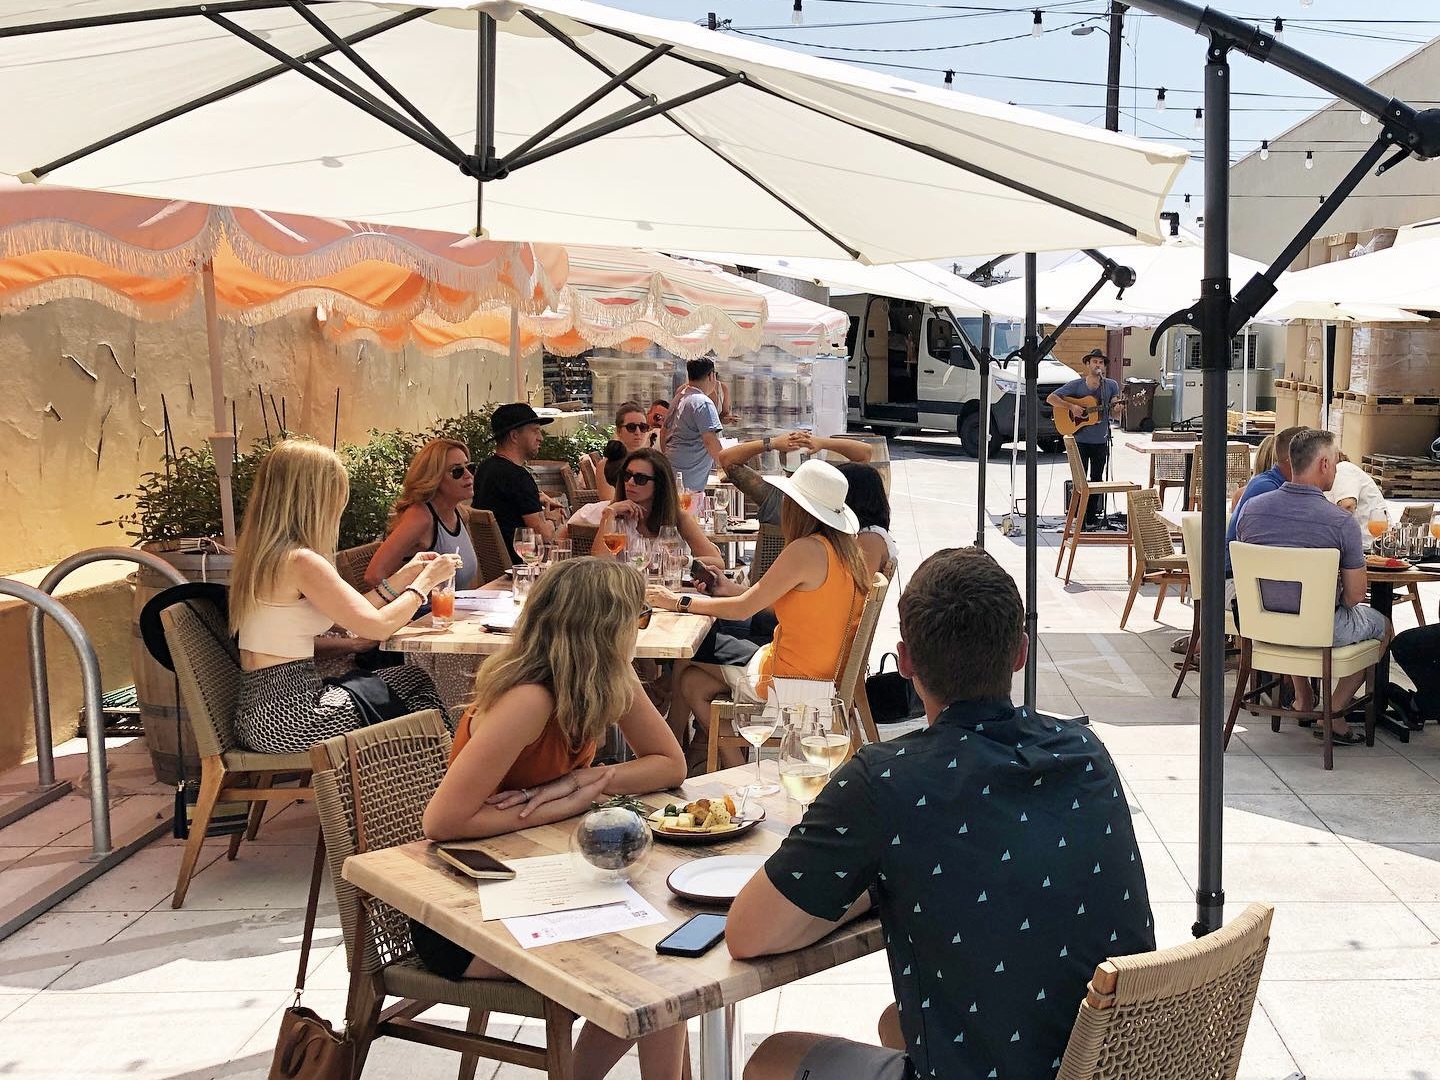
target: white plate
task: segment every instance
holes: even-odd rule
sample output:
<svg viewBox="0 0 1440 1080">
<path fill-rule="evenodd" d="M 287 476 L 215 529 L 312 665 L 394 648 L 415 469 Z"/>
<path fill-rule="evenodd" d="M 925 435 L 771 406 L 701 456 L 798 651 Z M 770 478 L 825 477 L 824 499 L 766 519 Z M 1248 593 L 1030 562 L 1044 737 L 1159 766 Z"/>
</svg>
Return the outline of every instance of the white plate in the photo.
<svg viewBox="0 0 1440 1080">
<path fill-rule="evenodd" d="M 757 854 L 719 856 L 695 860 L 677 867 L 667 878 L 667 886 L 680 897 L 703 902 L 728 903 L 734 900 L 744 886 L 766 861 L 767 856 Z"/>
</svg>

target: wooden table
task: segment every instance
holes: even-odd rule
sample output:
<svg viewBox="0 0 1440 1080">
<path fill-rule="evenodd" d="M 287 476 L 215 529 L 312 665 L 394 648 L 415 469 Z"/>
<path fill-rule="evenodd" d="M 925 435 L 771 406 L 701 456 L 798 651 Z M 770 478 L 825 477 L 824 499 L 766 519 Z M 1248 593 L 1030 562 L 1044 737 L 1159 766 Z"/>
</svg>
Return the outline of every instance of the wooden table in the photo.
<svg viewBox="0 0 1440 1080">
<path fill-rule="evenodd" d="M 352 856 L 344 862 L 344 879 L 448 938 L 570 1010 L 618 1036 L 632 1039 L 697 1016 L 701 1019 L 700 1080 L 729 1080 L 737 1063 L 735 1005 L 742 1000 L 884 948 L 878 919 L 870 916 L 846 925 L 813 945 L 796 952 L 749 961 L 732 961 L 723 943 L 698 959 L 657 956 L 654 945 L 697 911 L 717 909 L 683 900 L 670 893 L 665 883 L 668 874 L 684 862 L 707 856 L 772 852 L 802 815 L 798 804 L 778 795 L 758 800 L 767 809 L 766 821 L 742 836 L 710 846 L 682 846 L 659 842 L 631 885 L 666 916 L 668 921 L 628 931 L 524 950 L 500 921 L 483 922 L 475 883 L 445 868 L 425 842 Z M 567 852 L 577 818 L 475 843 L 501 860 Z M 753 781 L 753 768 L 746 766 L 687 780 L 682 789 L 687 800 L 732 791 Z M 662 793 L 647 797 L 657 807 L 680 797 Z"/>
<path fill-rule="evenodd" d="M 490 632 L 484 629 L 484 621 L 490 613 L 464 612 L 457 609 L 452 625 L 446 630 L 431 627 L 428 615 L 403 628 L 381 645 L 385 650 L 409 653 L 488 655 L 500 651 L 512 638 L 512 634 Z M 714 621 L 713 617 L 691 613 L 667 612 L 656 609 L 652 614 L 650 626 L 639 632 L 635 657 L 653 659 L 690 659 L 707 635 Z M 501 577 L 484 588 L 507 590 L 511 587 L 510 579 Z"/>
<path fill-rule="evenodd" d="M 1189 507 L 1191 502 L 1194 466 L 1194 454 L 1203 444 L 1199 441 L 1182 441 L 1126 440 L 1125 447 L 1140 453 L 1153 456 L 1165 453 L 1179 453 L 1185 455 L 1183 496 L 1182 507 Z"/>
</svg>

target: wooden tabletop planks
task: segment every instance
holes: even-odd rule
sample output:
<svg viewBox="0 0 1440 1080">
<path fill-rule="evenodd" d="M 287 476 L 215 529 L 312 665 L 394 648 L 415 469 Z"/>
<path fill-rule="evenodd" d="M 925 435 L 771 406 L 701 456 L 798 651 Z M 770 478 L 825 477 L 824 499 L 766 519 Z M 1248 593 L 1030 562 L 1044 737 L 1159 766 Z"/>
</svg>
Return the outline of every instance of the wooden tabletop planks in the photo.
<svg viewBox="0 0 1440 1080">
<path fill-rule="evenodd" d="M 847 926 L 800 952 L 750 961 L 732 961 L 722 943 L 700 959 L 657 956 L 654 945 L 697 911 L 724 909 L 690 902 L 671 894 L 665 883 L 670 872 L 684 862 L 713 855 L 771 853 L 801 816 L 799 806 L 780 795 L 760 800 L 768 814 L 762 825 L 730 841 L 704 846 L 678 846 L 657 841 L 650 858 L 631 884 L 669 918 L 666 923 L 529 950 L 522 949 L 500 921 L 482 922 L 477 885 L 441 864 L 425 842 L 350 857 L 344 867 L 346 879 L 506 971 L 534 989 L 619 1036 L 634 1038 L 881 949 L 883 943 L 878 921 L 870 916 Z M 568 852 L 575 819 L 473 843 L 501 860 Z M 688 780 L 682 789 L 687 800 L 732 791 L 754 779 L 752 769 L 746 767 Z M 646 798 L 657 807 L 679 798 L 674 793 L 659 793 Z"/>
</svg>

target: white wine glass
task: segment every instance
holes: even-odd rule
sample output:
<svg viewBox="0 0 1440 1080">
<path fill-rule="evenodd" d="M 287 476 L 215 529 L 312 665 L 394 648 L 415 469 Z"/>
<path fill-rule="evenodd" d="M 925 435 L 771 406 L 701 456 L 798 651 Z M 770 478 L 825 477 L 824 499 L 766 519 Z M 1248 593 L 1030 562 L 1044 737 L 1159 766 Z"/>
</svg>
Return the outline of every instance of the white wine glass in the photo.
<svg viewBox="0 0 1440 1080">
<path fill-rule="evenodd" d="M 728 517 L 732 504 L 733 490 L 729 485 L 721 484 L 714 489 L 713 496 L 715 509 Z"/>
<path fill-rule="evenodd" d="M 804 742 L 808 735 L 813 735 L 813 728 L 808 732 L 803 728 L 791 726 L 786 729 L 781 742 L 779 764 L 780 783 L 788 795 L 806 809 L 818 796 L 829 778 L 830 770 L 825 764 L 817 764 L 811 760 Z"/>
<path fill-rule="evenodd" d="M 822 712 L 812 732 L 802 737 L 802 746 L 807 759 L 814 764 L 824 765 L 828 775 L 833 775 L 834 771 L 848 759 L 852 739 L 848 731 L 848 713 L 839 697 L 832 699 L 828 709 L 829 717 Z"/>
<path fill-rule="evenodd" d="M 652 544 L 650 540 L 637 531 L 629 536 L 627 541 L 626 556 L 632 566 L 638 570 L 643 576 L 650 561 Z"/>
<path fill-rule="evenodd" d="M 734 708 L 733 725 L 736 732 L 755 749 L 755 782 L 743 790 L 747 797 L 762 797 L 777 794 L 780 790 L 780 786 L 765 781 L 761 773 L 761 749 L 766 742 L 775 735 L 779 722 L 779 712 L 773 705 L 763 706 L 748 704 L 737 704 Z"/>
<path fill-rule="evenodd" d="M 527 566 L 534 566 L 540 559 L 542 554 L 540 538 L 536 530 L 526 527 L 522 527 L 515 530 L 513 541 L 515 552 Z"/>
</svg>

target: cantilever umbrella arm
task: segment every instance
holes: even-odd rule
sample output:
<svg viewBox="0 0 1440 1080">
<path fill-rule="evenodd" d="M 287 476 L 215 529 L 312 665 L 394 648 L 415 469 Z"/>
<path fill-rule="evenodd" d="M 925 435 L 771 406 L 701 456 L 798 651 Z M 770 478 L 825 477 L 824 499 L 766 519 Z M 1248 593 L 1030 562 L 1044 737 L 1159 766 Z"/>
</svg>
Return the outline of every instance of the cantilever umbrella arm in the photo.
<svg viewBox="0 0 1440 1080">
<path fill-rule="evenodd" d="M 1440 111 L 1415 109 L 1321 63 L 1235 17 L 1181 0 L 1128 0 L 1133 7 L 1184 25 L 1207 38 L 1204 90 L 1204 152 L 1206 221 L 1201 301 L 1167 320 L 1157 332 L 1184 321 L 1200 329 L 1202 369 L 1212 376 L 1204 380 L 1202 468 L 1212 476 L 1224 476 L 1227 435 L 1226 381 L 1218 376 L 1229 368 L 1232 338 L 1274 292 L 1274 280 L 1391 147 L 1397 152 L 1380 169 L 1384 171 L 1410 155 L 1427 161 L 1440 155 Z M 1230 52 L 1235 50 L 1288 72 L 1381 121 L 1381 135 L 1276 260 L 1233 297 L 1228 276 L 1229 242 Z M 1218 929 L 1223 919 L 1222 855 L 1223 849 L 1224 591 L 1213 588 L 1202 595 L 1200 605 L 1200 832 L 1194 932 L 1198 937 Z M 1207 484 L 1202 494 L 1201 576 L 1210 581 L 1223 580 L 1226 491 L 1223 484 Z"/>
</svg>

